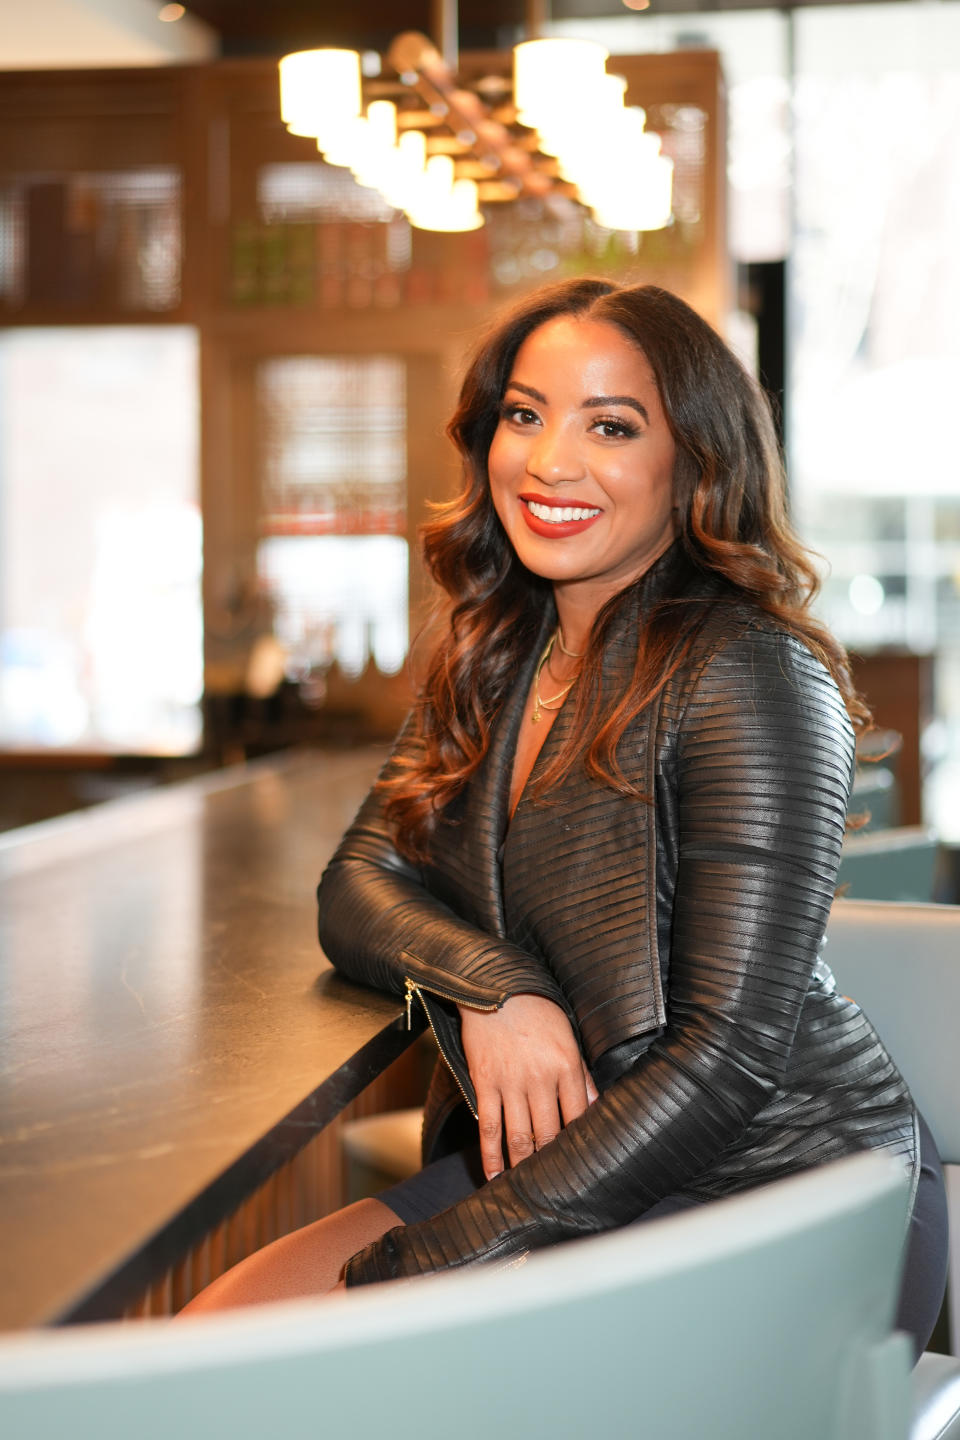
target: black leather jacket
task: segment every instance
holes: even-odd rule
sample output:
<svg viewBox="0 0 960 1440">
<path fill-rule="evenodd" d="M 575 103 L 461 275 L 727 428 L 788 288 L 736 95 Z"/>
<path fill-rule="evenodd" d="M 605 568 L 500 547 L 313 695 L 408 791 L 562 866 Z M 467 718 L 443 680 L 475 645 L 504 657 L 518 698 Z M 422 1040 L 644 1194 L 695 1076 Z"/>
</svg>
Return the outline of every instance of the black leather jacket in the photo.
<svg viewBox="0 0 960 1440">
<path fill-rule="evenodd" d="M 396 1228 L 353 1258 L 346 1269 L 348 1284 L 419 1274 L 477 1261 L 505 1260 L 527 1250 L 630 1222 L 668 1194 L 705 1200 L 780 1177 L 858 1148 L 889 1146 L 917 1173 L 916 1112 L 904 1083 L 857 1005 L 838 995 L 819 950 L 833 896 L 853 763 L 853 732 L 834 682 L 803 645 L 742 603 L 715 603 L 686 662 L 628 730 L 617 752 L 623 773 L 653 799 L 652 805 L 596 784 L 577 766 L 546 803 L 534 804 L 527 790 L 508 826 L 508 799 L 515 742 L 535 662 L 555 620 L 551 611 L 503 710 L 485 763 L 437 829 L 430 866 L 416 867 L 397 853 L 384 822 L 379 794 L 372 791 L 323 875 L 319 891 L 321 944 L 338 971 L 424 1005 L 458 1087 L 434 1085 L 426 1122 L 428 1155 L 460 1094 L 475 1107 L 459 1037 L 456 1003 L 495 1008 L 518 992 L 543 995 L 566 1009 L 602 1094 L 548 1145 L 432 1221 Z M 678 584 L 675 552 L 655 566 L 632 614 L 622 615 L 605 655 L 604 686 L 619 694 L 632 671 L 636 629 L 652 596 Z M 571 706 L 565 706 L 548 735 L 535 776 L 567 738 Z"/>
</svg>

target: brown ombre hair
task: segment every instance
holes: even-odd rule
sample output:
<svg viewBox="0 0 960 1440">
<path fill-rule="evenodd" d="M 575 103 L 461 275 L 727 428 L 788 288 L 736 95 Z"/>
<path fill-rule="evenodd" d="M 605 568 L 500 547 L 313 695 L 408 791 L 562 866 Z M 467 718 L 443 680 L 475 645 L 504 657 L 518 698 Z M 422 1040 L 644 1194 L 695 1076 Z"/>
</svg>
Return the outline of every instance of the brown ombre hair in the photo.
<svg viewBox="0 0 960 1440">
<path fill-rule="evenodd" d="M 622 607 L 635 599 L 644 576 L 606 603 L 595 619 L 578 686 L 572 738 L 541 777 L 536 792 L 541 797 L 579 762 L 597 782 L 634 794 L 617 766 L 616 747 L 625 730 L 682 662 L 707 605 L 747 601 L 805 644 L 833 675 L 855 726 L 867 725 L 870 715 L 852 687 L 844 649 L 812 618 L 809 608 L 820 584 L 809 553 L 794 535 L 787 512 L 785 475 L 768 403 L 762 391 L 712 328 L 681 299 L 653 285 L 623 287 L 603 279 L 579 278 L 545 288 L 526 298 L 484 336 L 469 365 L 448 433 L 463 457 L 464 483 L 460 495 L 437 510 L 422 532 L 425 565 L 446 596 L 444 625 L 428 666 L 411 721 L 412 746 L 381 783 L 399 848 L 412 858 L 425 857 L 437 816 L 460 792 L 487 752 L 493 723 L 552 601 L 551 585 L 522 566 L 508 540 L 492 502 L 486 461 L 517 352 L 529 334 L 552 319 L 570 315 L 613 324 L 643 352 L 653 372 L 676 449 L 674 496 L 679 544 L 692 572 L 708 584 L 709 599 L 695 605 L 680 595 L 660 597 L 638 634 L 633 680 L 614 704 L 601 704 L 599 681 L 604 642 Z"/>
</svg>

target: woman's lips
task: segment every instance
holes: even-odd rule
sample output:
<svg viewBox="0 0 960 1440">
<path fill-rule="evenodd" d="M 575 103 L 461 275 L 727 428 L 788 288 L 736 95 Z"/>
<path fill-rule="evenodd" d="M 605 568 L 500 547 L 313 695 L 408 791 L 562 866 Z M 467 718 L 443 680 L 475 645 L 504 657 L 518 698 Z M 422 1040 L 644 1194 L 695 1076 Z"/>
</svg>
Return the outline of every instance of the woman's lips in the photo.
<svg viewBox="0 0 960 1440">
<path fill-rule="evenodd" d="M 523 516 L 529 528 L 539 536 L 554 539 L 564 538 L 580 533 L 591 526 L 600 516 L 602 510 L 576 501 L 547 501 L 535 496 L 520 495 Z M 546 518 L 546 511 L 557 518 Z"/>
</svg>

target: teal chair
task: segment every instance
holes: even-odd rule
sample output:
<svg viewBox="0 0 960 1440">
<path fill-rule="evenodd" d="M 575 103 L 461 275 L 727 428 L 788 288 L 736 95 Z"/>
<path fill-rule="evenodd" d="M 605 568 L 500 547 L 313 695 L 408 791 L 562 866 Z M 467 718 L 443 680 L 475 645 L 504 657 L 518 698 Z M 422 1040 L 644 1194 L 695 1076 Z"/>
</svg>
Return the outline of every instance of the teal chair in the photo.
<svg viewBox="0 0 960 1440">
<path fill-rule="evenodd" d="M 852 899 L 926 902 L 932 898 L 939 846 L 936 834 L 922 825 L 850 833 L 844 841 L 837 884 L 846 887 L 846 894 Z"/>
<path fill-rule="evenodd" d="M 265 1435 L 347 1437 L 351 1440 L 490 1440 L 490 1435 L 575 1440 L 594 1435 L 692 1440 L 906 1440 L 909 1426 L 909 1341 L 891 1330 L 908 1193 L 902 1166 L 884 1154 L 858 1155 L 691 1213 L 542 1251 L 518 1266 L 464 1271 L 414 1283 L 372 1288 L 327 1303 L 295 1302 L 193 1320 L 102 1325 L 0 1339 L 0 1433 L 8 1440 L 264 1440 Z"/>
<path fill-rule="evenodd" d="M 900 807 L 898 786 L 893 771 L 881 763 L 872 762 L 857 767 L 848 808 L 852 815 L 867 815 L 865 829 L 870 831 L 895 827 L 899 824 Z"/>
<path fill-rule="evenodd" d="M 834 903 L 828 927 L 825 956 L 842 991 L 855 999 L 876 1026 L 906 1080 L 933 1133 L 944 1164 L 951 1234 L 960 1236 L 960 1012 L 960 907 L 846 899 Z M 955 1359 L 929 1354 L 922 1357 L 914 1372 L 916 1400 L 913 1440 L 956 1440 L 960 1435 L 960 1363 Z M 960 1246 L 952 1247 L 948 1290 L 953 1354 L 960 1349 Z"/>
</svg>

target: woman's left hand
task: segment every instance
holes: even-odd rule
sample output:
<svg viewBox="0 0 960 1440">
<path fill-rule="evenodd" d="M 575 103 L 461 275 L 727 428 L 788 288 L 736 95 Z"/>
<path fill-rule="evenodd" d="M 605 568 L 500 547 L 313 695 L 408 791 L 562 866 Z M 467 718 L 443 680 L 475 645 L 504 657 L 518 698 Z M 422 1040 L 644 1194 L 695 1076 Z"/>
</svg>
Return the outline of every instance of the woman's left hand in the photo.
<svg viewBox="0 0 960 1440">
<path fill-rule="evenodd" d="M 477 1097 L 482 1163 L 487 1180 L 494 1178 L 504 1167 L 504 1136 L 511 1166 L 551 1141 L 564 1126 L 579 1115 L 598 1097 L 596 1087 L 578 1048 L 576 1038 L 565 1012 L 551 1001 L 531 994 L 511 996 L 498 1011 L 486 1012 L 460 1007 L 462 1044 Z"/>
</svg>

